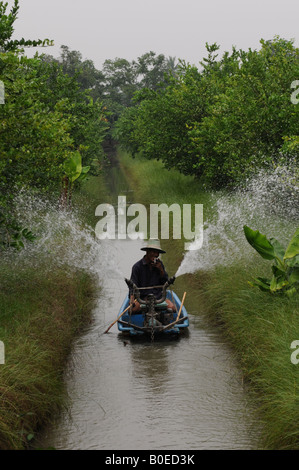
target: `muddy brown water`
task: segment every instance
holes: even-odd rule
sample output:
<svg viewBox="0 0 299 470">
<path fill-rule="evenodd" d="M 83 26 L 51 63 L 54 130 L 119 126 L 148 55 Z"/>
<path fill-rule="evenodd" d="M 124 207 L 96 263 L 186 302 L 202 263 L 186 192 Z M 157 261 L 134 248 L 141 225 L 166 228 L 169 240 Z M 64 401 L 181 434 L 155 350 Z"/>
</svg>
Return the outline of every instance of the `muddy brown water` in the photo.
<svg viewBox="0 0 299 470">
<path fill-rule="evenodd" d="M 193 294 L 189 288 L 185 305 L 190 315 L 190 330 L 177 340 L 160 340 L 152 343 L 147 340 L 123 337 L 115 324 L 108 334 L 103 334 L 108 325 L 115 320 L 127 291 L 123 277 L 129 277 L 132 264 L 142 257 L 140 240 L 116 240 L 107 242 L 107 248 L 118 262 L 118 272 L 109 274 L 102 280 L 103 290 L 94 312 L 94 322 L 87 332 L 76 341 L 66 372 L 65 381 L 70 399 L 68 408 L 45 431 L 39 440 L 39 447 L 69 450 L 118 450 L 233 449 L 252 449 L 257 447 L 258 427 L 251 402 L 243 385 L 242 377 L 231 351 L 217 330 L 204 325 L 192 303 L 192 311 L 188 307 L 188 298 Z M 173 290 L 182 298 L 183 291 Z"/>
</svg>

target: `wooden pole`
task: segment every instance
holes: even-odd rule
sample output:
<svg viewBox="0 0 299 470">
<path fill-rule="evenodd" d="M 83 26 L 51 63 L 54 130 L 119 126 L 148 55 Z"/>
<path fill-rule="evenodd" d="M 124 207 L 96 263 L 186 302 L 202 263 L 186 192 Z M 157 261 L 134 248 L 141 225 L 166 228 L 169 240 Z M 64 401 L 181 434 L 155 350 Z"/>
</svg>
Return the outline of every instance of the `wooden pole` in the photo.
<svg viewBox="0 0 299 470">
<path fill-rule="evenodd" d="M 186 295 L 186 292 L 184 292 L 183 298 L 181 303 L 179 311 L 177 317 L 176 321 L 179 321 L 177 320 L 181 317 L 180 316 L 182 309 L 185 299 Z"/>
<path fill-rule="evenodd" d="M 186 317 L 183 317 L 179 319 L 178 319 L 171 323 L 163 327 L 160 331 L 162 331 L 162 332 L 167 329 L 172 327 L 180 321 L 184 320 L 188 318 L 188 316 L 184 316 Z"/>
<path fill-rule="evenodd" d="M 130 304 L 117 318 L 106 330 L 104 333 L 104 334 L 108 333 L 108 332 L 112 327 L 121 317 L 124 313 L 130 309 L 131 303 Z"/>
<path fill-rule="evenodd" d="M 161 330 L 163 331 L 168 328 L 175 325 L 180 320 L 180 316 L 185 299 L 186 295 L 186 293 L 185 291 L 183 297 L 180 307 L 176 320 L 168 325 L 167 325 Z M 183 319 L 187 318 L 187 316 L 182 318 Z"/>
</svg>

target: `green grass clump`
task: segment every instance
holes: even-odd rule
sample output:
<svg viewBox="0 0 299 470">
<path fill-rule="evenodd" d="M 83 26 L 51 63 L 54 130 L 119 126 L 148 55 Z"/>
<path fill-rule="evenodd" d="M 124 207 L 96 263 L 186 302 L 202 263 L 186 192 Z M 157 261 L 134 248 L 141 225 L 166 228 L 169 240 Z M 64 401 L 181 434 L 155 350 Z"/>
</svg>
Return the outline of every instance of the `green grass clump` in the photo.
<svg viewBox="0 0 299 470">
<path fill-rule="evenodd" d="M 105 174 L 104 172 L 97 176 L 90 176 L 82 183 L 81 187 L 77 189 L 74 193 L 73 198 L 73 206 L 75 209 L 81 220 L 90 226 L 94 228 L 99 218 L 95 216 L 95 210 L 98 205 L 104 203 L 110 203 L 110 197 Z"/>
<path fill-rule="evenodd" d="M 24 449 L 29 445 L 36 432 L 51 419 L 52 415 L 66 403 L 66 394 L 62 378 L 65 362 L 71 348 L 72 340 L 90 320 L 94 294 L 93 282 L 88 274 L 74 271 L 72 276 L 62 268 L 50 271 L 41 265 L 38 271 L 28 268 L 17 271 L 3 262 L 0 267 L 0 340 L 5 344 L 5 364 L 0 366 L 0 449 Z"/>
<path fill-rule="evenodd" d="M 200 281 L 201 285 L 200 308 L 201 313 L 208 321 L 219 326 L 232 346 L 243 372 L 244 378 L 250 385 L 249 389 L 254 395 L 262 425 L 262 433 L 261 446 L 266 449 L 299 449 L 299 384 L 298 365 L 292 364 L 290 355 L 293 351 L 290 347 L 293 341 L 299 338 L 299 316 L 298 305 L 299 297 L 288 298 L 283 296 L 270 295 L 248 285 L 248 281 L 257 269 L 260 273 L 263 266 L 236 266 L 228 268 L 219 267 L 207 276 L 203 281 L 199 272 L 192 280 L 193 285 Z"/>
<path fill-rule="evenodd" d="M 135 192 L 135 199 L 142 201 L 143 204 L 160 203 L 162 202 L 168 204 L 176 203 L 203 204 L 207 202 L 210 198 L 210 194 L 192 177 L 183 175 L 176 170 L 166 170 L 160 161 L 148 160 L 142 157 L 131 158 L 128 154 L 120 152 L 120 164 L 123 171 Z"/>
</svg>

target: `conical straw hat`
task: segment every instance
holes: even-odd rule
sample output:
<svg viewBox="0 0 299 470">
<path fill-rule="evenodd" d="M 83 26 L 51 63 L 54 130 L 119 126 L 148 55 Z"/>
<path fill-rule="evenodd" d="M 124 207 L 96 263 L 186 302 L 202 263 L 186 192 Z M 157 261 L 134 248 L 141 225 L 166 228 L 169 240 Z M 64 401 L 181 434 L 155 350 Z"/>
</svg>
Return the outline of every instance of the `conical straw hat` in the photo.
<svg viewBox="0 0 299 470">
<path fill-rule="evenodd" d="M 165 251 L 161 249 L 160 242 L 158 239 L 150 239 L 146 242 L 146 246 L 142 247 L 141 250 L 145 251 L 151 249 L 155 250 L 161 253 L 166 253 Z"/>
</svg>

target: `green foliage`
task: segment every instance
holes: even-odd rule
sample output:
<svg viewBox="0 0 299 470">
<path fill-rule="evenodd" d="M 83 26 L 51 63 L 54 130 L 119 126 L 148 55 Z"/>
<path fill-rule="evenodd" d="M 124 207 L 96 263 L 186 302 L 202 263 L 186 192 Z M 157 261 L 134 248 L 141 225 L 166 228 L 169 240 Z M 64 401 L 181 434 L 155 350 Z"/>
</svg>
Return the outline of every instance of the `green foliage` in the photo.
<svg viewBox="0 0 299 470">
<path fill-rule="evenodd" d="M 5 202 L 18 187 L 25 186 L 36 187 L 47 189 L 60 178 L 62 162 L 68 155 L 71 150 L 72 142 L 68 134 L 69 128 L 68 120 L 63 118 L 61 112 L 61 105 L 57 99 L 51 110 L 49 104 L 49 91 L 45 85 L 45 78 L 40 77 L 38 71 L 40 62 L 38 58 L 30 59 L 20 54 L 17 49 L 23 45 L 41 45 L 42 41 L 10 41 L 19 8 L 18 0 L 15 0 L 14 5 L 10 13 L 6 15 L 7 3 L 0 2 L 0 77 L 5 87 L 5 104 L 0 106 L 1 129 L 0 154 L 0 184 L 1 194 L 0 201 L 4 207 Z"/>
<path fill-rule="evenodd" d="M 38 74 L 44 85 L 44 93 L 48 104 L 53 110 L 58 101 L 63 118 L 68 118 L 69 128 L 69 134 L 72 140 L 72 146 L 80 151 L 84 164 L 96 167 L 93 161 L 100 162 L 103 158 L 103 153 L 102 144 L 107 133 L 109 125 L 107 118 L 108 114 L 103 102 L 97 98 L 93 99 L 90 88 L 84 89 L 82 82 L 78 81 L 78 74 L 75 73 L 71 74 L 65 72 L 64 64 L 55 60 L 51 60 L 48 55 L 47 61 L 43 56 L 43 60 L 39 63 Z"/>
<path fill-rule="evenodd" d="M 1 54 L 3 66 L 0 77 L 5 84 L 5 105 L 0 106 L 0 114 L 2 122 L 0 148 L 0 184 L 2 199 L 6 200 L 17 189 L 24 186 L 44 191 L 59 191 L 61 181 L 65 172 L 65 162 L 77 157 L 79 153 L 84 168 L 94 166 L 94 160 L 101 161 L 103 154 L 102 145 L 108 125 L 102 105 L 99 101 L 95 101 L 89 96 L 87 91 L 81 91 L 76 79 L 64 74 L 60 66 L 54 63 L 42 63 L 39 58 L 31 59 L 12 53 Z"/>
<path fill-rule="evenodd" d="M 27 186 L 47 190 L 58 184 L 61 176 L 63 161 L 72 153 L 72 140 L 69 134 L 70 128 L 70 120 L 62 114 L 65 103 L 60 100 L 50 106 L 49 99 L 50 92 L 43 79 L 38 76 L 39 59 L 29 59 L 23 56 L 19 57 L 13 53 L 0 54 L 3 66 L 0 77 L 5 85 L 5 105 L 0 106 L 1 127 L 0 154 L 0 179 L 1 195 L 6 198 L 18 187 Z"/>
<path fill-rule="evenodd" d="M 93 99 L 102 101 L 104 97 L 104 82 L 105 78 L 103 72 L 96 69 L 92 60 L 82 60 L 82 54 L 78 51 L 71 51 L 68 46 L 62 44 L 61 49 L 60 57 L 57 59 L 50 55 L 44 54 L 41 59 L 44 64 L 52 65 L 53 69 L 57 68 L 62 70 L 63 74 L 75 80 L 79 86 L 81 91 L 85 91 L 88 90 L 88 93 Z"/>
<path fill-rule="evenodd" d="M 150 90 L 148 92 L 142 91 L 135 95 L 137 106 L 136 110 L 122 115 L 117 126 L 117 131 L 122 145 L 127 151 L 141 152 L 145 157 L 162 159 L 167 168 L 177 167 L 184 174 L 196 174 L 200 171 L 195 169 L 196 157 L 190 146 L 188 130 L 192 122 L 201 118 L 203 111 L 203 105 L 198 91 L 201 86 L 199 73 L 195 67 L 182 65 L 180 79 L 169 75 L 167 80 L 168 86 L 163 90 L 156 91 Z M 131 126 L 132 131 L 128 134 Z"/>
<path fill-rule="evenodd" d="M 8 216 L 0 210 L 0 248 L 5 249 L 11 247 L 19 250 L 24 247 L 24 240 L 32 242 L 37 238 L 31 231 L 26 228 L 21 227 L 13 218 Z"/>
<path fill-rule="evenodd" d="M 9 14 L 6 14 L 8 2 L 0 1 L 0 20 L 1 24 L 0 31 L 0 52 L 13 51 L 20 49 L 20 47 L 25 47 L 50 46 L 54 43 L 48 39 L 42 40 L 26 40 L 23 38 L 19 40 L 12 40 L 11 38 L 14 31 L 13 25 L 17 18 L 19 10 L 19 0 L 15 0 L 11 10 Z"/>
<path fill-rule="evenodd" d="M 54 107 L 51 114 L 47 103 L 44 82 L 38 76 L 37 72 L 39 59 L 29 59 L 19 54 L 16 50 L 22 45 L 40 45 L 42 42 L 26 41 L 10 41 L 19 8 L 18 0 L 16 0 L 10 13 L 6 15 L 7 3 L 0 2 L 0 52 L 0 77 L 5 87 L 5 104 L 0 106 L 1 129 L 0 154 L 0 184 L 2 204 L 18 186 L 26 185 L 38 187 L 47 187 L 59 177 L 61 164 L 71 145 L 71 141 L 67 133 L 68 129 L 68 124 L 66 120 L 61 118 L 61 111 Z"/>
<path fill-rule="evenodd" d="M 1 339 L 5 345 L 5 364 L 1 365 L 0 385 L 1 389 L 0 450 L 20 450 L 32 448 L 32 437 L 38 437 L 41 428 L 47 426 L 53 415 L 65 407 L 67 399 L 63 382 L 63 372 L 72 342 L 78 334 L 90 322 L 93 305 L 92 299 L 96 296 L 96 284 L 87 272 L 73 271 L 71 276 L 66 268 L 57 267 L 56 259 L 59 254 L 54 250 L 51 255 L 53 262 L 52 269 L 49 269 L 49 258 L 43 258 L 40 253 L 35 262 L 29 265 L 10 261 L 1 263 L 0 278 L 0 310 L 1 322 L 0 329 Z M 57 239 L 56 246 L 65 245 L 65 250 L 69 249 L 69 241 Z"/>
<path fill-rule="evenodd" d="M 61 66 L 63 73 L 76 80 L 80 87 L 81 91 L 86 91 L 95 103 L 97 101 L 104 104 L 106 121 L 112 130 L 121 114 L 134 105 L 134 93 L 143 91 L 146 87 L 150 90 L 157 90 L 163 88 L 166 82 L 165 75 L 170 74 L 175 75 L 177 68 L 175 58 L 171 57 L 167 58 L 162 54 L 158 55 L 151 51 L 144 54 L 131 62 L 122 58 L 108 59 L 104 62 L 102 71 L 96 69 L 92 61 L 88 60 L 82 60 L 82 54 L 77 51 L 71 51 L 67 46 L 62 45 L 59 59 L 56 59 L 49 55 L 43 55 L 42 60 L 44 64 L 52 65 L 52 67 Z"/>
<path fill-rule="evenodd" d="M 219 325 L 227 340 L 234 350 L 235 355 L 238 359 L 244 381 L 249 386 L 248 391 L 251 397 L 256 404 L 254 408 L 257 415 L 254 420 L 255 424 L 262 424 L 255 428 L 257 440 L 254 448 L 265 449 L 294 450 L 299 448 L 298 418 L 299 420 L 298 395 L 299 383 L 298 366 L 291 362 L 292 344 L 295 338 L 299 338 L 298 309 L 298 294 L 291 297 L 280 295 L 266 295 L 259 289 L 245 289 L 249 273 L 254 275 L 258 265 L 261 270 L 265 267 L 262 258 L 258 257 L 247 263 L 240 262 L 232 266 L 219 266 L 205 278 L 201 271 L 192 277 L 191 281 L 199 290 L 197 302 L 202 316 L 210 324 Z"/>
<path fill-rule="evenodd" d="M 161 158 L 167 168 L 176 168 L 186 174 L 196 175 L 216 187 L 232 186 L 250 175 L 259 168 L 288 161 L 291 155 L 296 164 L 298 153 L 298 120 L 299 106 L 295 106 L 291 101 L 291 83 L 299 77 L 299 50 L 293 46 L 293 42 L 276 37 L 271 41 L 261 40 L 261 49 L 244 51 L 233 48 L 231 53 L 225 52 L 219 60 L 216 52 L 219 48 L 218 44 L 206 45 L 208 56 L 201 63 L 201 70 L 182 62 L 174 75 L 168 78 L 167 85 L 151 92 L 142 91 L 135 95 L 136 110 L 132 112 L 124 111 L 117 125 L 117 135 L 126 150 L 141 153 L 148 158 Z"/>
<path fill-rule="evenodd" d="M 86 176 L 90 168 L 91 167 L 85 166 L 87 167 L 82 167 L 82 160 L 81 155 L 79 152 L 75 152 L 69 159 L 64 162 L 64 170 L 70 182 L 73 184 L 75 180 L 76 180 L 81 177 L 82 178 Z"/>
<path fill-rule="evenodd" d="M 252 285 L 259 287 L 261 290 L 273 293 L 284 293 L 291 297 L 299 288 L 299 227 L 297 230 L 285 250 L 276 239 L 272 238 L 269 241 L 266 236 L 262 234 L 257 230 L 255 231 L 244 225 L 244 232 L 247 240 L 252 247 L 265 259 L 270 260 L 274 260 L 275 263 L 272 267 L 273 277 L 269 279 L 258 277 Z"/>
<path fill-rule="evenodd" d="M 65 177 L 65 169 L 69 170 L 67 162 L 80 161 L 80 170 L 76 176 L 72 173 L 67 176 L 72 188 L 74 184 L 83 181 L 91 167 L 98 172 L 103 155 L 102 143 L 108 128 L 107 114 L 101 101 L 97 98 L 93 99 L 90 89 L 84 89 L 88 85 L 92 88 L 94 84 L 91 78 L 94 71 L 91 64 L 84 64 L 84 75 L 77 67 L 80 57 L 77 60 L 66 64 L 69 54 L 66 50 L 63 65 L 56 61 L 42 59 L 37 54 L 32 60 L 25 56 L 21 46 L 33 46 L 49 44 L 49 41 L 10 41 L 19 8 L 18 1 L 16 0 L 10 13 L 6 14 L 7 4 L 0 1 L 0 79 L 5 91 L 5 101 L 0 107 L 0 205 L 5 219 L 2 223 L 0 241 L 2 247 L 13 246 L 21 249 L 24 239 L 33 240 L 30 231 L 22 228 L 13 219 L 13 195 L 23 187 L 41 192 L 59 193 L 61 189 L 61 182 Z M 75 66 L 69 76 L 64 69 L 71 70 L 71 63 Z M 84 76 L 83 82 L 78 82 L 78 76 Z"/>
<path fill-rule="evenodd" d="M 278 159 L 284 136 L 295 134 L 298 120 L 298 109 L 290 102 L 290 86 L 295 77 L 299 75 L 298 50 L 294 48 L 292 43 L 276 38 L 272 41 L 261 41 L 262 47 L 260 51 L 240 51 L 236 57 L 238 67 L 235 67 L 233 73 L 226 76 L 223 91 L 218 97 L 208 114 L 196 128 L 196 132 L 193 136 L 193 141 L 200 151 L 200 157 L 214 161 L 209 175 L 210 179 L 216 179 L 220 169 L 227 182 L 235 182 L 249 175 L 256 168 L 260 168 Z"/>
<path fill-rule="evenodd" d="M 119 58 L 112 60 L 106 60 L 103 65 L 104 83 L 104 92 L 105 102 L 108 108 L 111 112 L 110 122 L 113 125 L 127 108 L 134 105 L 134 94 L 146 88 L 150 90 L 157 90 L 164 86 L 167 81 L 165 77 L 168 73 L 175 74 L 177 66 L 173 57 L 166 58 L 163 54 L 157 55 L 152 51 L 144 54 L 131 62 L 125 59 Z"/>
<path fill-rule="evenodd" d="M 13 51 L 0 53 L 1 64 L 0 69 L 0 78 L 5 86 L 5 105 L 0 106 L 1 127 L 0 156 L 0 185 L 2 198 L 8 197 L 14 189 L 23 186 L 35 187 L 44 190 L 52 190 L 59 187 L 63 172 L 64 161 L 72 158 L 73 154 L 80 151 L 85 166 L 91 166 L 94 159 L 100 160 L 103 156 L 102 144 L 108 126 L 102 103 L 92 99 L 88 90 L 83 90 L 76 76 L 67 75 L 60 64 L 54 61 L 45 61 L 37 57 L 30 59 Z M 1 11 L 0 24 L 3 37 L 8 38 L 8 23 L 12 29 L 19 8 L 17 1 L 10 15 L 4 15 L 7 5 L 0 2 Z"/>
</svg>

